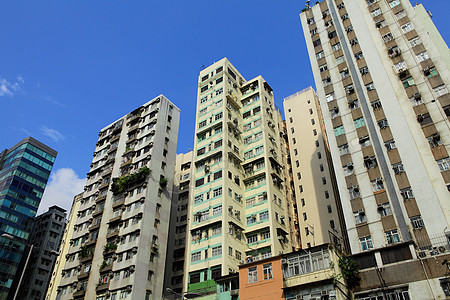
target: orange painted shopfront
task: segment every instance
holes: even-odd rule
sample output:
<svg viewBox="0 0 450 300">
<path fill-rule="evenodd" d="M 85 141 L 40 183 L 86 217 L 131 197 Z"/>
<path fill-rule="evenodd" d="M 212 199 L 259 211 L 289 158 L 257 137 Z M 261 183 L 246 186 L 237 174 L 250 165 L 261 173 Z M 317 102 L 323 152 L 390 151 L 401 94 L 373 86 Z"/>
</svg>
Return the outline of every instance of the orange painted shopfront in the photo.
<svg viewBox="0 0 450 300">
<path fill-rule="evenodd" d="M 281 256 L 276 256 L 262 260 L 251 262 L 240 266 L 239 277 L 240 300 L 256 299 L 261 300 L 271 300 L 284 299 L 283 294 L 283 280 L 281 262 Z"/>
</svg>

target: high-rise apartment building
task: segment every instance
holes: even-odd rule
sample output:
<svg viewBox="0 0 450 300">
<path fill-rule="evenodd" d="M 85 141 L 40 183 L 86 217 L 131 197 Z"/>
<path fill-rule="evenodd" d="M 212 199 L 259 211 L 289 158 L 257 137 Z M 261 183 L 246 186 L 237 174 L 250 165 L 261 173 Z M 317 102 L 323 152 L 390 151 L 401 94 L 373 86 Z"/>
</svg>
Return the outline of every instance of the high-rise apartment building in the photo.
<svg viewBox="0 0 450 300">
<path fill-rule="evenodd" d="M 280 110 L 277 107 L 276 112 L 277 127 L 279 128 L 279 133 L 278 138 L 280 146 L 280 151 L 281 155 L 279 160 L 282 166 L 284 186 L 284 191 L 287 204 L 287 210 L 289 234 L 292 248 L 292 251 L 298 250 L 302 247 L 301 243 L 298 210 L 295 194 L 295 190 L 293 182 L 293 175 L 291 161 L 291 157 L 287 129 L 285 120 L 283 120 Z"/>
<path fill-rule="evenodd" d="M 343 224 L 339 195 L 337 188 L 325 129 L 323 125 L 323 120 L 318 98 L 313 89 L 310 87 L 283 99 L 284 108 L 289 145 L 293 178 L 299 222 L 302 248 L 307 248 L 329 243 L 345 245 L 345 228 L 341 229 Z"/>
<path fill-rule="evenodd" d="M 169 239 L 167 248 L 165 277 L 164 282 L 164 290 L 167 296 L 174 296 L 175 294 L 171 291 L 165 290 L 168 288 L 172 289 L 175 293 L 182 293 L 183 289 L 183 281 L 185 274 L 185 262 L 186 242 L 188 215 L 188 210 L 190 187 L 190 183 L 192 175 L 193 165 L 193 150 L 187 153 L 177 154 L 175 165 L 174 182 L 172 194 L 172 200 L 171 219 L 169 229 Z"/>
<path fill-rule="evenodd" d="M 72 237 L 64 242 L 70 246 L 64 260 L 61 280 L 57 283 L 58 289 L 55 297 L 59 299 L 112 299 L 159 299 L 162 295 L 165 262 L 168 237 L 174 170 L 180 113 L 179 109 L 161 94 L 100 131 L 87 181 L 77 214 Z"/>
<path fill-rule="evenodd" d="M 21 270 L 29 253 L 30 249 L 27 243 L 33 224 L 33 220 L 36 214 L 53 165 L 58 152 L 29 136 L 12 147 L 0 153 L 0 247 L 1 251 L 0 258 L 0 299 L 11 297 L 16 293 L 21 274 Z"/>
<path fill-rule="evenodd" d="M 58 284 L 61 280 L 65 264 L 65 258 L 71 246 L 69 241 L 73 235 L 79 209 L 81 202 L 83 198 L 83 192 L 74 197 L 71 209 L 68 216 L 59 249 L 59 254 L 56 259 L 46 293 L 45 300 L 56 299 L 58 292 Z"/>
<path fill-rule="evenodd" d="M 448 89 L 450 74 L 446 63 L 449 57 L 449 50 L 438 34 L 429 35 L 427 30 L 432 24 L 429 16 L 423 12 L 423 6 L 413 7 L 408 0 L 327 0 L 307 9 L 300 15 L 327 131 L 352 254 L 414 240 L 422 251 L 433 251 L 441 246 L 449 227 L 450 213 L 449 199 L 450 169 L 449 149 L 450 139 L 449 121 L 450 109 L 450 96 Z"/>
<path fill-rule="evenodd" d="M 203 293 L 212 293 L 217 289 L 213 279 L 239 270 L 239 265 L 246 260 L 255 260 L 292 250 L 287 218 L 288 212 L 284 189 L 283 170 L 280 162 L 281 148 L 278 137 L 280 133 L 277 123 L 272 88 L 261 76 L 246 81 L 228 60 L 224 58 L 201 71 L 199 76 L 197 110 L 194 149 L 192 188 L 189 207 L 189 218 L 187 247 L 185 288 L 190 292 Z"/>
<path fill-rule="evenodd" d="M 36 217 L 34 223 L 28 242 L 33 246 L 28 264 L 26 265 L 23 279 L 19 289 L 18 299 L 32 299 L 41 300 L 45 299 L 46 292 L 50 281 L 53 269 L 66 225 L 66 212 L 63 208 L 56 206 L 50 206 L 48 211 Z"/>
</svg>

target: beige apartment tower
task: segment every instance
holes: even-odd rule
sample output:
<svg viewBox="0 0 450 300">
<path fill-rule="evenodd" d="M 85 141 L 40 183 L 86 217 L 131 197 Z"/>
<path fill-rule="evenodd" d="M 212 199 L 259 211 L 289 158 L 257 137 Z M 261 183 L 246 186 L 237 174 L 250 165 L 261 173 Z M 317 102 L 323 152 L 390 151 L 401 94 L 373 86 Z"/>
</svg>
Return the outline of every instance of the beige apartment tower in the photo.
<svg viewBox="0 0 450 300">
<path fill-rule="evenodd" d="M 301 18 L 323 114 L 333 161 L 352 253 L 360 252 L 414 240 L 424 252 L 434 251 L 441 246 L 449 227 L 450 214 L 449 195 L 450 174 L 449 155 L 450 132 L 449 128 L 450 100 L 448 89 L 450 74 L 445 62 L 448 58 L 448 49 L 439 49 L 445 46 L 445 42 L 437 43 L 438 36 L 429 37 L 425 28 L 424 14 L 418 15 L 408 0 L 360 0 L 356 1 L 326 0 L 302 12 Z"/>
<path fill-rule="evenodd" d="M 66 236 L 62 248 L 65 254 L 57 264 L 55 281 L 48 294 L 48 299 L 160 299 L 162 295 L 171 206 L 172 190 L 180 113 L 179 109 L 161 94 L 100 131 L 86 185 L 81 200 L 77 197 L 73 210 L 68 233 L 72 232 L 70 237 Z"/>
<path fill-rule="evenodd" d="M 177 154 L 175 165 L 174 182 L 172 194 L 172 202 L 171 219 L 169 229 L 169 239 L 167 247 L 166 263 L 166 267 L 164 283 L 164 288 L 165 296 L 169 299 L 175 298 L 177 292 L 179 294 L 183 292 L 183 282 L 185 275 L 185 262 L 186 242 L 189 198 L 190 192 L 190 182 L 192 177 L 193 163 L 193 151 L 186 153 Z M 167 291 L 167 288 L 172 289 Z"/>
<path fill-rule="evenodd" d="M 185 287 L 187 291 L 205 294 L 215 292 L 216 288 L 214 281 L 217 277 L 239 271 L 239 265 L 246 261 L 261 259 L 292 250 L 291 238 L 289 234 L 288 212 L 285 194 L 284 171 L 281 164 L 280 130 L 277 125 L 277 120 L 272 88 L 261 76 L 247 81 L 228 60 L 224 58 L 201 71 L 199 77 L 193 167 L 192 189 L 189 206 L 189 218 L 187 247 Z"/>
<path fill-rule="evenodd" d="M 300 227 L 301 245 L 303 249 L 328 243 L 332 243 L 346 247 L 345 231 L 342 227 L 343 223 L 339 196 L 331 160 L 326 132 L 324 126 L 319 100 L 314 90 L 310 87 L 283 99 L 285 119 L 290 152 L 293 182 L 296 198 L 296 205 Z"/>
</svg>

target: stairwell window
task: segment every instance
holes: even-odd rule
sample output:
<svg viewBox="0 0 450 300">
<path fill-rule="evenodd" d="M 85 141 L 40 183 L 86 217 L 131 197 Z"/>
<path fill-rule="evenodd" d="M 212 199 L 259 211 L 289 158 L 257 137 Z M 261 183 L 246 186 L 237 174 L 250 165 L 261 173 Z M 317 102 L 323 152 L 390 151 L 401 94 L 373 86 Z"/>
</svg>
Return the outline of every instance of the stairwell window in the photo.
<svg viewBox="0 0 450 300">
<path fill-rule="evenodd" d="M 378 211 L 381 217 L 383 217 L 387 216 L 392 215 L 392 211 L 389 202 L 386 203 L 378 205 Z"/>
<path fill-rule="evenodd" d="M 270 264 L 264 264 L 263 267 L 263 280 L 268 280 L 273 278 L 272 265 L 272 263 L 268 263 Z"/>
<path fill-rule="evenodd" d="M 382 179 L 381 178 L 377 178 L 377 179 L 371 181 L 371 185 L 372 185 L 373 192 L 376 192 L 384 190 L 384 184 Z"/>
<path fill-rule="evenodd" d="M 424 223 L 420 215 L 416 216 L 414 216 L 410 218 L 411 223 L 414 229 L 418 230 L 423 228 L 424 227 Z"/>
<path fill-rule="evenodd" d="M 388 33 L 382 36 L 382 38 L 384 42 L 385 43 L 386 43 L 393 40 L 394 38 L 391 32 Z"/>
<path fill-rule="evenodd" d="M 421 40 L 418 36 L 415 37 L 409 40 L 409 42 L 412 48 L 413 47 L 414 47 L 422 43 Z"/>
<path fill-rule="evenodd" d="M 389 125 L 387 119 L 383 119 L 377 122 L 377 123 L 380 129 L 384 129 L 388 127 Z"/>
</svg>

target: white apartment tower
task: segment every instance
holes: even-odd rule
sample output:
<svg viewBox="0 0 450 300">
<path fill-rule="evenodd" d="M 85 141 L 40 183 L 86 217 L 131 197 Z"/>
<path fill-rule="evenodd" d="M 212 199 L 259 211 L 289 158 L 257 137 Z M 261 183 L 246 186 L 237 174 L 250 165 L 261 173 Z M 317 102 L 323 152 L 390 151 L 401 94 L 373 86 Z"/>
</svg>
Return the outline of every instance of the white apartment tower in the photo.
<svg viewBox="0 0 450 300">
<path fill-rule="evenodd" d="M 57 287 L 57 293 L 51 293 L 49 299 L 161 299 L 163 291 L 163 284 L 171 205 L 173 179 L 180 113 L 179 109 L 161 94 L 100 131 L 86 185 L 76 215 L 71 238 L 65 238 L 65 243 L 62 247 L 66 253 L 59 263 L 58 272 L 62 272 L 58 282 L 52 284 Z"/>
<path fill-rule="evenodd" d="M 449 50 L 421 5 L 413 7 L 408 0 L 325 0 L 312 7 L 306 7 L 300 15 L 327 133 L 352 254 L 363 252 L 414 240 L 422 252 L 445 251 L 441 243 L 450 229 L 450 161 L 449 157 L 450 133 L 449 127 L 450 97 L 448 90 L 450 75 L 448 68 Z"/>
<path fill-rule="evenodd" d="M 192 189 L 189 207 L 189 218 L 187 246 L 185 289 L 189 292 L 204 293 L 213 293 L 217 289 L 213 279 L 239 270 L 238 265 L 244 262 L 269 257 L 292 249 L 288 225 L 288 212 L 284 189 L 283 170 L 280 161 L 281 149 L 272 89 L 261 75 L 247 82 L 230 62 L 225 58 L 201 71 L 199 76 L 197 110 L 194 149 Z"/>
<path fill-rule="evenodd" d="M 283 102 L 290 153 L 293 182 L 296 198 L 296 206 L 300 227 L 301 245 L 303 249 L 329 243 L 347 247 L 345 236 L 345 231 L 342 227 L 343 223 L 339 197 L 325 129 L 323 125 L 323 120 L 319 100 L 314 90 L 310 87 L 285 98 Z"/>
</svg>

